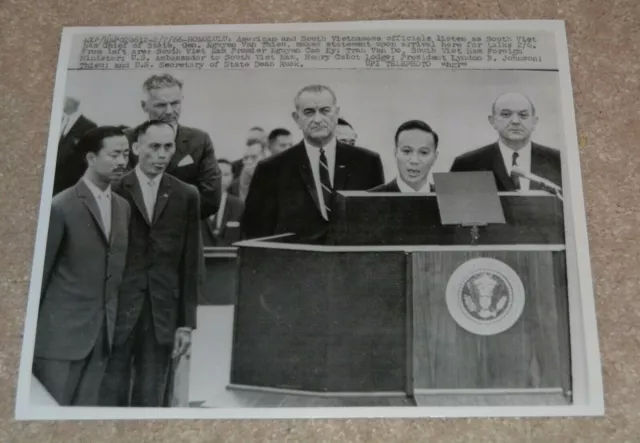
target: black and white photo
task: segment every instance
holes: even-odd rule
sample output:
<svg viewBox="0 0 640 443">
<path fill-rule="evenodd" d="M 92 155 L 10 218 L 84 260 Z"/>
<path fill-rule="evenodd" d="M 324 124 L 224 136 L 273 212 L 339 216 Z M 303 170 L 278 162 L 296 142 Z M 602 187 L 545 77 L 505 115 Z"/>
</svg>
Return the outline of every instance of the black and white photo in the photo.
<svg viewBox="0 0 640 443">
<path fill-rule="evenodd" d="M 60 49 L 17 395 L 16 416 L 22 419 L 259 418 L 602 415 L 603 393 L 566 38 L 563 22 L 390 21 L 349 23 L 65 29 Z"/>
</svg>

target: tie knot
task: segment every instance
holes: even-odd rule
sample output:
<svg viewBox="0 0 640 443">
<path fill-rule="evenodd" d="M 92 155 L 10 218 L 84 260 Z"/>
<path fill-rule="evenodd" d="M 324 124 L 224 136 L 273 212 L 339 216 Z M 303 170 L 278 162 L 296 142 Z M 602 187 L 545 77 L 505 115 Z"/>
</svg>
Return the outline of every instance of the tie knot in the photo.
<svg viewBox="0 0 640 443">
<path fill-rule="evenodd" d="M 512 158 L 512 165 L 516 165 L 517 163 L 517 158 L 519 157 L 519 153 L 515 152 L 514 151 Z"/>
</svg>

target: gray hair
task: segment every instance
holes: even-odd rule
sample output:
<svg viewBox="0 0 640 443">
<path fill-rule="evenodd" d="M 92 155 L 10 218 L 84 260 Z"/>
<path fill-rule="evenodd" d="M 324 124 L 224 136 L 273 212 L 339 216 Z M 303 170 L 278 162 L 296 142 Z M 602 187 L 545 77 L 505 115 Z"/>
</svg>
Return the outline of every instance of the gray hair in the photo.
<svg viewBox="0 0 640 443">
<path fill-rule="evenodd" d="M 327 90 L 331 95 L 333 99 L 334 106 L 337 102 L 337 97 L 333 90 L 329 87 L 324 85 L 318 84 L 314 84 L 312 85 L 308 85 L 302 88 L 296 95 L 294 99 L 294 103 L 295 109 L 298 109 L 300 96 L 305 92 L 316 93 L 321 93 Z"/>
<path fill-rule="evenodd" d="M 179 80 L 175 77 L 170 74 L 164 73 L 166 74 L 153 75 L 148 78 L 143 84 L 143 89 L 146 94 L 153 89 L 167 88 L 177 86 L 182 90 L 183 82 Z"/>
</svg>

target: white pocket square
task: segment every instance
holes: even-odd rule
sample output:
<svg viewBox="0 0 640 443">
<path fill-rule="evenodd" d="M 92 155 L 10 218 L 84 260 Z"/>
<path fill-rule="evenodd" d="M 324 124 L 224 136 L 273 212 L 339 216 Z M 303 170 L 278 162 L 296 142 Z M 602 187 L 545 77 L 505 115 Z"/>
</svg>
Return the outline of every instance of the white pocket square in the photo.
<svg viewBox="0 0 640 443">
<path fill-rule="evenodd" d="M 194 163 L 193 158 L 190 156 L 192 155 L 188 155 L 182 159 L 178 164 L 178 167 L 186 166 Z"/>
<path fill-rule="evenodd" d="M 236 228 L 240 226 L 240 223 L 236 221 L 229 221 L 226 226 L 230 228 Z"/>
</svg>

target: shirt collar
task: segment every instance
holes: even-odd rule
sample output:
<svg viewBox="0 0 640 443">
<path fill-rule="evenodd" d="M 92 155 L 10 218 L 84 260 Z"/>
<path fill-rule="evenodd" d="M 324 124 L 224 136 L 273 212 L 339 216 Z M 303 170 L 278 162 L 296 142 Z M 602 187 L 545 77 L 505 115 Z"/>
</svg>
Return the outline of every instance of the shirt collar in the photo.
<svg viewBox="0 0 640 443">
<path fill-rule="evenodd" d="M 155 178 L 151 179 L 143 173 L 138 163 L 135 168 L 136 175 L 141 185 L 143 184 L 146 186 L 157 187 L 161 180 L 163 175 L 163 173 L 158 174 Z"/>
<path fill-rule="evenodd" d="M 103 197 L 109 200 L 111 197 L 111 189 L 110 185 L 103 191 L 95 185 L 92 181 L 85 177 L 83 177 L 84 182 L 97 200 Z"/>
<path fill-rule="evenodd" d="M 400 175 L 397 176 L 396 181 L 399 188 L 402 193 L 427 193 L 431 192 L 431 185 L 433 185 L 433 176 L 431 172 L 429 172 L 425 183 L 422 188 L 417 191 L 411 187 L 402 179 Z"/>
<path fill-rule="evenodd" d="M 337 140 L 334 136 L 327 144 L 322 147 L 324 149 L 326 157 L 335 157 L 335 153 L 337 144 Z M 309 156 L 318 157 L 320 152 L 320 149 L 314 146 L 313 146 L 304 139 L 304 144 L 306 149 Z"/>
<path fill-rule="evenodd" d="M 80 118 L 81 114 L 80 110 L 78 110 L 69 115 L 65 114 L 66 119 L 65 132 L 68 132 L 73 126 L 77 121 Z"/>
<path fill-rule="evenodd" d="M 505 145 L 500 139 L 498 142 L 501 153 L 508 171 L 510 170 L 512 166 L 513 156 L 514 152 L 518 152 L 519 156 L 518 158 L 518 162 L 521 167 L 530 164 L 532 145 L 530 140 L 524 147 L 517 151 L 514 150 Z"/>
</svg>

